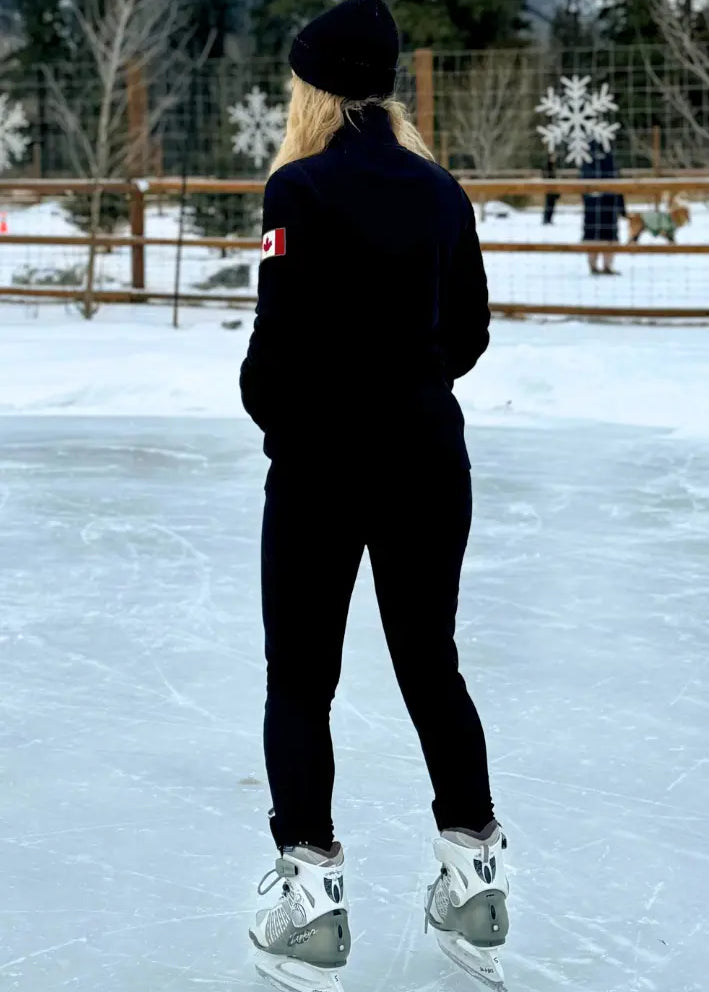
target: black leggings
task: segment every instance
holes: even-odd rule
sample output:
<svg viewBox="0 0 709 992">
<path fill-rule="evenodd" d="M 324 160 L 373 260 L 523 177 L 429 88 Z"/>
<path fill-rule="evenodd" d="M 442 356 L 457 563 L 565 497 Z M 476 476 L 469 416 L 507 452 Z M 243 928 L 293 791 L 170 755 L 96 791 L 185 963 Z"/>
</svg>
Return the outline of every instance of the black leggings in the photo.
<svg viewBox="0 0 709 992">
<path fill-rule="evenodd" d="M 433 811 L 439 830 L 464 826 L 478 831 L 493 819 L 484 731 L 459 669 L 454 636 L 461 568 L 471 525 L 472 503 L 470 472 L 451 467 L 425 472 L 415 469 L 358 476 L 324 470 L 317 475 L 274 464 L 267 480 L 262 547 L 263 606 L 268 670 L 264 740 L 267 770 L 275 814 L 270 824 L 278 847 L 307 843 L 328 850 L 333 842 L 331 802 L 335 774 L 329 712 L 340 677 L 342 650 L 349 604 L 365 546 L 369 551 L 381 616 L 398 683 L 422 745 L 434 792 Z"/>
</svg>

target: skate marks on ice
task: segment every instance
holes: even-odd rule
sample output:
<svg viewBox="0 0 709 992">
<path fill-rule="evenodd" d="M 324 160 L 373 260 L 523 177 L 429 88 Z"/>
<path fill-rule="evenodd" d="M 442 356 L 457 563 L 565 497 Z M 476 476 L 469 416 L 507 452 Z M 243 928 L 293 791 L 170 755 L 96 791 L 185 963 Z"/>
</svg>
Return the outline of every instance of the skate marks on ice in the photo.
<svg viewBox="0 0 709 992">
<path fill-rule="evenodd" d="M 245 423 L 89 420 L 0 422 L 0 703 L 1 821 L 0 986 L 10 992 L 105 992 L 261 990 L 246 937 L 257 879 L 273 854 L 263 814 L 268 807 L 260 739 L 264 686 L 258 581 L 259 527 L 265 470 L 258 436 Z M 485 428 L 470 433 L 477 512 L 461 591 L 460 664 L 487 728 L 498 812 L 509 836 L 511 936 L 501 953 L 509 992 L 667 992 L 704 992 L 709 936 L 703 879 L 709 867 L 709 768 L 706 763 L 709 455 L 703 443 L 661 433 L 586 426 L 543 429 Z M 431 850 L 430 794 L 420 752 L 390 670 L 366 562 L 353 601 L 341 690 L 333 711 L 338 769 L 334 812 L 347 853 L 354 947 L 342 980 L 345 992 L 464 992 L 472 987 L 423 932 L 425 890 L 438 873 Z"/>
<path fill-rule="evenodd" d="M 0 598 L 3 607 L 0 632 L 0 762 L 3 768 L 0 867 L 4 881 L 0 912 L 0 987 L 20 992 L 71 987 L 118 992 L 141 988 L 232 987 L 240 983 L 231 973 L 244 960 L 233 935 L 247 929 L 246 881 L 234 872 L 233 824 L 250 820 L 253 807 L 263 808 L 264 783 L 257 723 L 261 689 L 250 673 L 261 672 L 257 577 L 259 485 L 239 469 L 242 462 L 260 463 L 258 445 L 233 445 L 228 424 L 188 424 L 171 439 L 160 422 L 139 427 L 103 422 L 3 422 L 0 481 L 7 496 L 0 518 Z M 254 617 L 252 631 L 241 624 L 246 613 Z M 253 728 L 244 718 L 249 708 L 254 714 Z"/>
<path fill-rule="evenodd" d="M 277 956 L 254 948 L 251 953 L 255 970 L 266 986 L 285 992 L 344 992 L 340 969 L 326 969 L 318 968 L 293 958 Z"/>
<path fill-rule="evenodd" d="M 668 987 L 699 992 L 709 959 L 709 920 L 701 887 L 709 859 L 709 779 L 706 766 L 707 628 L 703 603 L 709 596 L 709 451 L 668 435 L 586 431 L 582 457 L 559 448 L 559 438 L 538 454 L 542 491 L 525 493 L 544 525 L 538 538 L 527 528 L 527 546 L 538 557 L 537 584 L 525 583 L 525 565 L 505 577 L 512 603 L 558 613 L 547 621 L 520 610 L 521 656 L 509 654 L 499 690 L 514 709 L 517 726 L 500 735 L 499 762 L 493 737 L 493 778 L 498 784 L 499 811 L 511 840 L 513 931 L 503 957 L 510 987 L 538 989 L 534 974 L 544 979 L 545 987 L 565 984 L 589 990 L 663 990 Z M 515 585 L 527 584 L 527 596 L 515 598 Z M 510 527 L 508 545 L 520 544 Z"/>
<path fill-rule="evenodd" d="M 512 932 L 501 954 L 508 988 L 529 992 L 569 986 L 591 992 L 663 992 L 668 987 L 694 992 L 704 988 L 709 930 L 703 883 L 709 858 L 709 787 L 706 720 L 708 636 L 704 603 L 709 599 L 709 451 L 706 446 L 661 432 L 579 427 L 572 430 L 471 432 L 477 512 L 461 593 L 460 632 L 461 666 L 487 726 L 498 812 L 510 838 Z M 398 975 L 400 988 L 464 988 L 465 980 L 435 959 L 435 944 L 416 944 L 412 956 L 400 954 L 397 936 L 412 922 L 419 942 L 421 894 L 436 873 L 430 860 L 413 887 L 405 863 L 427 863 L 414 838 L 431 831 L 426 811 L 427 783 L 417 761 L 417 744 L 393 702 L 385 670 L 378 668 L 376 710 L 392 732 L 386 776 L 371 743 L 337 755 L 342 781 L 359 769 L 368 787 L 343 805 L 342 822 L 352 822 L 354 806 L 376 825 L 350 838 L 369 852 L 360 874 L 371 874 L 384 823 L 390 840 L 386 855 L 393 867 L 385 923 L 360 951 L 363 973 L 377 976 L 375 987 L 383 989 Z M 352 664 L 345 667 L 345 687 L 361 698 L 367 657 L 352 646 Z M 353 604 L 353 617 L 359 626 L 372 603 L 363 596 Z M 369 893 L 362 898 L 363 914 L 373 903 Z M 341 728 L 353 725 L 347 714 L 341 714 Z"/>
</svg>

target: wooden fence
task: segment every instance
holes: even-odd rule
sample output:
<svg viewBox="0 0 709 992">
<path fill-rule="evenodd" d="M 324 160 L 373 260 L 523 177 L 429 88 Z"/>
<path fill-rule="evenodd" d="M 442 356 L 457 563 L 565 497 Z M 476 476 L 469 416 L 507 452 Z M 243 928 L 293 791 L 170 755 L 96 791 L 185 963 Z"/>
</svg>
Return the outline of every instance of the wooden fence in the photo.
<svg viewBox="0 0 709 992">
<path fill-rule="evenodd" d="M 162 178 L 129 182 L 108 180 L 99 184 L 104 192 L 130 196 L 130 235 L 64 235 L 0 234 L 0 247 L 23 246 L 89 247 L 92 243 L 99 247 L 131 249 L 131 288 L 123 290 L 97 290 L 94 295 L 97 302 L 137 302 L 172 301 L 175 294 L 153 291 L 146 285 L 146 256 L 150 247 L 200 247 L 232 251 L 240 249 L 259 250 L 261 239 L 204 237 L 162 238 L 145 236 L 146 205 L 150 197 L 176 197 L 200 193 L 231 195 L 263 194 L 264 182 L 255 181 L 190 178 L 184 186 L 182 179 Z M 565 197 L 597 192 L 616 192 L 646 203 L 666 194 L 681 193 L 709 200 L 709 178 L 686 175 L 655 179 L 622 179 L 597 181 L 569 179 L 545 180 L 464 180 L 460 183 L 473 202 L 481 203 L 513 196 L 534 197 L 553 192 Z M 583 254 L 593 251 L 640 255 L 709 255 L 709 244 L 620 244 L 604 242 L 564 243 L 482 241 L 483 253 L 518 253 Z M 576 316 L 666 318 L 709 318 L 709 287 L 706 305 L 698 307 L 597 306 L 491 301 L 493 312 L 509 314 L 543 314 Z M 94 191 L 96 184 L 87 180 L 0 180 L 0 203 L 9 202 L 19 194 L 38 200 Z M 64 300 L 78 299 L 84 295 L 83 289 L 51 286 L 0 286 L 0 297 Z M 257 301 L 254 296 L 226 294 L 179 292 L 179 299 L 186 302 L 219 302 L 250 308 Z"/>
</svg>

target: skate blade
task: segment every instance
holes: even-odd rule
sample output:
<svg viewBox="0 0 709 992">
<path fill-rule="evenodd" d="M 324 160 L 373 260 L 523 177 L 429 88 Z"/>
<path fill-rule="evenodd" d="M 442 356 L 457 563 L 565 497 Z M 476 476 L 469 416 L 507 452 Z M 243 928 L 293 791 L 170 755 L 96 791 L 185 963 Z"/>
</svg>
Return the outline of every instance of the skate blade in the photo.
<svg viewBox="0 0 709 992">
<path fill-rule="evenodd" d="M 254 961 L 257 973 L 281 992 L 343 992 L 343 987 L 337 971 L 318 968 L 305 962 L 291 958 L 256 950 Z"/>
<path fill-rule="evenodd" d="M 439 931 L 436 935 L 439 946 L 445 955 L 466 973 L 494 992 L 506 992 L 503 969 L 498 956 L 494 950 L 475 947 L 467 942 L 462 936 L 456 933 Z"/>
</svg>

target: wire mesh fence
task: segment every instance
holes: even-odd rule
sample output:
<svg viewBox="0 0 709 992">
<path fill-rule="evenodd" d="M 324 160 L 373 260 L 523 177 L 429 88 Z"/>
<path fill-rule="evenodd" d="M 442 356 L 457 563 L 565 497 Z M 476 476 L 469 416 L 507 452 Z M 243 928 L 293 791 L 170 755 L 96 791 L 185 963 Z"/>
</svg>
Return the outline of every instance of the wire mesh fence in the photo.
<svg viewBox="0 0 709 992">
<path fill-rule="evenodd" d="M 577 313 L 588 311 L 597 315 L 659 316 L 664 315 L 709 315 L 709 301 L 705 287 L 709 261 L 709 208 L 703 194 L 693 198 L 685 192 L 680 199 L 686 208 L 671 207 L 672 191 L 630 192 L 623 197 L 627 216 L 617 218 L 617 242 L 583 241 L 585 230 L 603 210 L 602 199 L 614 195 L 599 191 L 595 194 L 567 193 L 549 207 L 545 197 L 529 193 L 490 199 L 484 204 L 478 202 L 478 231 L 483 246 L 492 302 L 518 312 Z M 665 235 L 656 232 L 659 215 L 671 219 L 671 210 L 679 227 L 667 227 Z M 654 203 L 659 192 L 662 212 L 655 212 Z M 632 241 L 638 231 L 638 244 Z"/>
<path fill-rule="evenodd" d="M 494 309 L 510 312 L 555 312 L 663 316 L 709 316 L 705 277 L 709 267 L 709 179 L 677 179 L 579 183 L 520 180 L 463 183 L 475 205 Z M 145 194 L 141 185 L 111 191 L 110 196 L 124 199 L 132 220 L 115 235 L 98 238 L 97 290 L 121 299 L 167 299 L 176 290 L 181 297 L 243 305 L 253 303 L 257 289 L 261 238 L 206 238 L 191 233 L 200 198 L 206 195 L 225 202 L 262 197 L 262 184 L 189 180 L 185 207 L 188 219 L 178 283 L 176 287 L 181 180 L 152 181 Z M 63 194 L 63 182 L 39 188 L 27 181 L 0 213 L 0 296 L 79 298 L 85 285 L 90 240 L 77 230 L 70 208 L 76 194 Z M 589 242 L 582 240 L 589 213 L 602 208 L 599 196 L 621 190 L 626 214 L 617 221 L 617 242 Z M 0 184 L 0 198 L 6 196 L 12 182 Z M 657 225 L 661 217 L 669 218 L 670 226 Z M 658 197 L 663 210 L 653 209 Z"/>
<path fill-rule="evenodd" d="M 455 170 L 489 176 L 541 168 L 547 155 L 538 130 L 546 122 L 538 107 L 545 93 L 560 90 L 562 79 L 586 82 L 584 98 L 579 109 L 582 114 L 592 113 L 594 98 L 605 89 L 617 107 L 609 116 L 619 125 L 613 136 L 616 161 L 620 169 L 657 170 L 703 169 L 709 159 L 709 89 L 705 75 L 670 47 L 633 45 L 556 51 L 520 49 L 438 54 L 435 59 L 436 124 L 438 151 L 444 163 Z M 558 166 L 573 169 L 579 166 L 560 153 Z"/>
<path fill-rule="evenodd" d="M 430 81 L 413 53 L 402 57 L 397 91 L 429 135 L 442 163 L 465 174 L 496 177 L 513 171 L 534 172 L 541 167 L 546 153 L 537 129 L 546 119 L 537 109 L 544 94 L 559 87 L 562 77 L 588 80 L 588 97 L 606 85 L 618 108 L 610 115 L 620 126 L 614 139 L 618 166 L 627 170 L 704 168 L 709 154 L 709 87 L 695 64 L 672 47 L 634 45 L 587 49 L 522 49 L 432 54 Z M 226 57 L 210 60 L 189 73 L 181 62 L 142 91 L 140 77 L 120 79 L 114 98 L 114 109 L 119 108 L 111 139 L 116 148 L 131 144 L 131 154 L 117 158 L 112 175 L 189 175 L 264 177 L 283 132 L 291 71 L 283 61 L 260 58 L 237 61 Z M 99 104 L 93 63 L 32 66 L 0 75 L 0 98 L 5 98 L 5 115 L 18 106 L 24 119 L 22 153 L 0 157 L 0 169 L 6 177 L 53 177 L 86 174 L 79 166 L 82 140 L 92 141 L 98 125 Z M 63 98 L 81 129 L 81 138 L 67 126 L 66 114 L 58 113 Z M 430 104 L 423 90 L 432 87 Z"/>
<path fill-rule="evenodd" d="M 27 67 L 0 75 L 0 291 L 78 291 L 85 280 L 87 243 L 75 240 L 84 234 L 148 236 L 144 252 L 146 279 L 136 281 L 136 244 L 108 242 L 99 245 L 98 288 L 106 292 L 170 294 L 174 285 L 180 185 L 158 186 L 165 177 L 263 180 L 284 133 L 291 72 L 283 61 L 259 58 L 237 61 L 226 56 L 186 68 L 183 60 L 148 78 L 138 65 L 127 65 L 111 95 L 105 171 L 97 175 L 122 181 L 151 176 L 155 181 L 136 228 L 131 191 L 104 191 L 97 226 L 90 219 L 90 193 L 80 188 L 40 196 L 7 184 L 15 180 L 93 177 L 92 152 L 100 130 L 100 103 L 95 62 Z M 462 179 L 532 177 L 549 170 L 549 135 L 562 138 L 554 177 L 577 176 L 594 140 L 613 147 L 620 175 L 696 175 L 709 162 L 709 92 L 699 63 L 671 44 L 564 50 L 519 49 L 453 53 L 418 51 L 402 57 L 397 90 L 440 160 Z M 676 239 L 693 254 L 623 254 L 615 263 L 623 278 L 592 277 L 581 245 L 585 204 L 580 194 L 565 196 L 557 206 L 553 224 L 544 224 L 545 194 L 531 185 L 512 192 L 503 186 L 479 197 L 478 211 L 494 302 L 511 306 L 659 309 L 698 309 L 705 305 L 705 248 L 709 241 L 706 192 L 694 186 L 687 222 L 677 228 Z M 254 297 L 259 251 L 233 242 L 260 236 L 262 197 L 260 185 L 234 196 L 215 186 L 190 184 L 186 202 L 181 293 L 238 300 Z M 629 196 L 630 213 L 670 215 L 669 199 L 662 185 Z M 620 220 L 620 242 L 631 237 L 629 221 Z M 198 238 L 231 239 L 222 243 L 195 243 Z M 41 243 L 37 236 L 55 234 L 55 244 Z M 641 235 L 647 244 L 653 236 L 649 227 Z"/>
</svg>

